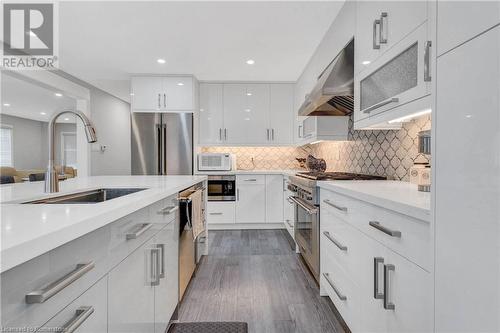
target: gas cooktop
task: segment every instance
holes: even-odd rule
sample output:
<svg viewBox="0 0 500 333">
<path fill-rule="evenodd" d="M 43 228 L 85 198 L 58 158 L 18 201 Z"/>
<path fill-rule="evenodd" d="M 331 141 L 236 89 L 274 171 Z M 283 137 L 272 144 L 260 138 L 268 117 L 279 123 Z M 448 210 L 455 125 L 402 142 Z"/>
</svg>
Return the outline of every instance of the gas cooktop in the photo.
<svg viewBox="0 0 500 333">
<path fill-rule="evenodd" d="M 322 180 L 386 180 L 386 177 L 372 175 L 358 174 L 354 173 L 336 172 L 298 172 L 296 176 L 308 179 L 321 181 Z"/>
</svg>

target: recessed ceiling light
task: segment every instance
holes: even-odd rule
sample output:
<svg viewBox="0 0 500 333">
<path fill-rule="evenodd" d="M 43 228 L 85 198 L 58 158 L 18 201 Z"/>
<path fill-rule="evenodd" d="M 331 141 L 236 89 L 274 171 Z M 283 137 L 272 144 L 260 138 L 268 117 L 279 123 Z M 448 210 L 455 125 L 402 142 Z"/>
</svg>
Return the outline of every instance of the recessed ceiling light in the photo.
<svg viewBox="0 0 500 333">
<path fill-rule="evenodd" d="M 160 64 L 164 64 L 167 62 L 165 61 L 167 60 L 161 58 L 157 59 L 157 62 Z"/>
<path fill-rule="evenodd" d="M 184 83 L 180 82 L 176 84 L 179 86 L 184 86 Z"/>
<path fill-rule="evenodd" d="M 252 96 L 252 93 L 248 92 L 245 94 L 248 96 Z"/>
<path fill-rule="evenodd" d="M 69 118 L 64 118 L 65 121 L 69 121 Z"/>
<path fill-rule="evenodd" d="M 41 115 L 46 115 L 46 112 L 40 112 Z"/>
<path fill-rule="evenodd" d="M 130 93 L 130 96 L 134 96 L 134 93 Z"/>
<path fill-rule="evenodd" d="M 54 95 L 57 97 L 61 97 L 64 96 L 60 93 L 55 93 Z"/>
<path fill-rule="evenodd" d="M 363 65 L 367 65 L 371 63 L 371 61 L 363 61 L 362 63 Z"/>
<path fill-rule="evenodd" d="M 8 103 L 3 103 L 3 106 L 8 107 L 11 105 Z"/>
<path fill-rule="evenodd" d="M 253 59 L 250 59 L 245 62 L 249 65 L 251 65 L 255 64 L 255 61 Z"/>
<path fill-rule="evenodd" d="M 251 109 L 247 108 L 246 110 L 245 108 L 245 112 L 251 112 Z"/>
</svg>

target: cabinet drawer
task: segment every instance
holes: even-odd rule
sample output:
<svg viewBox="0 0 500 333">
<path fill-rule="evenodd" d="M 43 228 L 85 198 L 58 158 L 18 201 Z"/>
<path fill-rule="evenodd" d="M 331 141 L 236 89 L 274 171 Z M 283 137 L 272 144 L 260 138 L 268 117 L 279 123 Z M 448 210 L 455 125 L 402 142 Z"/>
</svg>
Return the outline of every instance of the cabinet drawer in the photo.
<svg viewBox="0 0 500 333">
<path fill-rule="evenodd" d="M 236 183 L 238 184 L 242 184 L 249 185 L 254 184 L 265 185 L 266 181 L 265 180 L 266 175 L 236 175 Z"/>
<path fill-rule="evenodd" d="M 361 307 L 359 296 L 359 288 L 352 277 L 345 273 L 330 255 L 327 253 L 321 256 L 321 264 L 322 269 L 320 279 L 320 287 L 327 293 L 344 320 L 350 328 L 352 332 L 359 332 L 359 312 Z"/>
<path fill-rule="evenodd" d="M 209 224 L 226 223 L 235 223 L 235 202 L 207 202 L 207 220 Z"/>
<path fill-rule="evenodd" d="M 77 329 L 77 333 L 103 333 L 107 332 L 107 279 L 105 276 L 79 297 L 61 311 L 54 317 L 44 324 L 39 332 L 47 332 L 51 331 L 56 332 L 58 328 L 65 328 L 69 330 L 71 328 Z"/>
<path fill-rule="evenodd" d="M 111 234 L 109 225 L 92 232 L 75 240 L 3 273 L 1 277 L 2 303 L 2 326 L 11 327 L 40 326 L 106 274 L 108 267 L 108 246 L 110 242 Z M 25 297 L 28 293 L 32 295 L 29 300 Z"/>
</svg>

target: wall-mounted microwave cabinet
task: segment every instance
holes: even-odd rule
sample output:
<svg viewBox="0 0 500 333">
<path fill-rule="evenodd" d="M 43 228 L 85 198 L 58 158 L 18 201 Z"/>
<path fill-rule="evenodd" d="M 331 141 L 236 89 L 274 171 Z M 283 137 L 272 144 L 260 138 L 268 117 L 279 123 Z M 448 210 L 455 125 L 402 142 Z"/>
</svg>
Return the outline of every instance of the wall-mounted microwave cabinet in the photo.
<svg viewBox="0 0 500 333">
<path fill-rule="evenodd" d="M 355 40 L 355 47 L 356 51 L 355 62 L 354 92 L 356 96 L 354 106 L 354 129 L 381 128 L 394 128 L 394 124 L 389 124 L 388 121 L 409 115 L 430 108 L 432 103 L 430 99 L 432 75 L 432 44 L 429 11 L 431 7 L 426 1 L 404 2 L 373 2 L 358 2 L 357 9 L 357 24 Z"/>
<path fill-rule="evenodd" d="M 293 141 L 293 128 L 294 124 L 293 109 L 293 84 L 283 83 L 210 83 L 200 83 L 199 141 L 199 145 L 252 145 L 257 146 L 264 145 L 291 145 Z"/>
<path fill-rule="evenodd" d="M 131 106 L 132 112 L 187 112 L 193 112 L 196 105 L 196 95 L 197 80 L 192 76 L 187 75 L 185 76 L 136 76 L 131 78 Z"/>
</svg>

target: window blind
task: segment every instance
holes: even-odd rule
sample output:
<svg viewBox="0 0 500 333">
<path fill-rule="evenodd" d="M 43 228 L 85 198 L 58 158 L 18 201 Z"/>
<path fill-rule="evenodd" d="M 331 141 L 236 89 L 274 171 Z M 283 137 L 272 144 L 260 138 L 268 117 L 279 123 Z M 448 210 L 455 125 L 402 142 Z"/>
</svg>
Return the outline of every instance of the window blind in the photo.
<svg viewBox="0 0 500 333">
<path fill-rule="evenodd" d="M 13 167 L 13 130 L 10 126 L 1 125 L 0 128 L 0 166 L 6 166 Z"/>
</svg>

